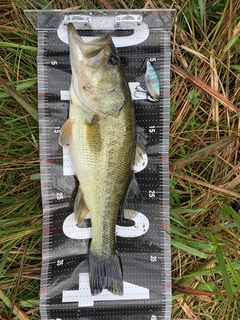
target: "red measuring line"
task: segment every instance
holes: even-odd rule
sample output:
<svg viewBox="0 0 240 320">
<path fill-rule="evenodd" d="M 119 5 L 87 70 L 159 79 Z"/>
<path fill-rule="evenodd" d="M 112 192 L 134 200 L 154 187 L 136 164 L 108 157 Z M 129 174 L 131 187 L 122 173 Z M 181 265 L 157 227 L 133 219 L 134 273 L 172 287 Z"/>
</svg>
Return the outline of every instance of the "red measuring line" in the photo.
<svg viewBox="0 0 240 320">
<path fill-rule="evenodd" d="M 40 160 L 40 162 L 54 162 L 54 160 L 48 159 L 44 159 Z"/>
<path fill-rule="evenodd" d="M 170 159 L 168 158 L 157 158 L 154 160 L 164 161 L 168 161 Z"/>
<path fill-rule="evenodd" d="M 45 228 L 47 229 L 43 229 L 42 232 L 48 232 L 56 230 L 56 228 Z"/>
<path fill-rule="evenodd" d="M 40 290 L 40 294 L 41 294 L 49 292 L 53 292 L 53 290 Z"/>
<path fill-rule="evenodd" d="M 163 227 L 170 227 L 170 224 L 156 224 L 156 226 Z"/>
</svg>

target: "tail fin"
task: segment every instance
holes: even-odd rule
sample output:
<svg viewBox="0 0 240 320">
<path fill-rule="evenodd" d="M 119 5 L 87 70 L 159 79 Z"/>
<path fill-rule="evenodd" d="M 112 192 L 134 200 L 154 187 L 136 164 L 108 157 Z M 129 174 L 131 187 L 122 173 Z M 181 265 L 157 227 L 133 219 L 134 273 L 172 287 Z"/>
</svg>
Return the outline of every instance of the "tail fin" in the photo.
<svg viewBox="0 0 240 320">
<path fill-rule="evenodd" d="M 121 261 L 117 251 L 115 255 L 110 255 L 107 257 L 102 257 L 97 255 L 89 250 L 89 255 L 88 259 L 89 263 L 90 290 L 92 295 L 96 295 L 102 292 L 103 289 L 106 289 L 116 295 L 123 295 L 123 279 Z"/>
</svg>

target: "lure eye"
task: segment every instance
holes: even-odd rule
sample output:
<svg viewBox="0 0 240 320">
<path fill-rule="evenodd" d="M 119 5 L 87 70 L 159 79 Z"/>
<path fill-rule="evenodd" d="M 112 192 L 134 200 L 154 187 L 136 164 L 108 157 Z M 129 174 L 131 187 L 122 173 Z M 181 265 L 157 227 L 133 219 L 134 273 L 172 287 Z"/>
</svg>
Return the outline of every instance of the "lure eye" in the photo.
<svg viewBox="0 0 240 320">
<path fill-rule="evenodd" d="M 108 59 L 108 63 L 112 66 L 116 66 L 118 63 L 118 57 L 114 55 L 110 56 Z"/>
</svg>

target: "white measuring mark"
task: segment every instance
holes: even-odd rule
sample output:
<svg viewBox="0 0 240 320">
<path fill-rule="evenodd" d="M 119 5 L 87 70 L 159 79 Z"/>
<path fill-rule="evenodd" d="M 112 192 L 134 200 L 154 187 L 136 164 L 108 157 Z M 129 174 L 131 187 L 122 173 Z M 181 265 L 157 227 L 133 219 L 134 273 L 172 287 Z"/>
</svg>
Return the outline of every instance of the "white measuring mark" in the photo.
<svg viewBox="0 0 240 320">
<path fill-rule="evenodd" d="M 132 226 L 122 226 L 116 225 L 116 235 L 118 236 L 130 238 L 138 237 L 144 234 L 148 231 L 149 227 L 149 221 L 147 217 L 143 214 L 139 212 L 135 212 L 135 216 L 130 220 L 134 221 L 134 225 Z M 68 237 L 72 239 L 88 239 L 92 238 L 92 228 L 90 227 L 86 228 L 80 227 L 78 227 L 74 218 L 74 213 L 72 213 L 64 220 L 63 225 L 63 233 Z M 90 214 L 87 215 L 86 219 L 90 219 Z"/>
<path fill-rule="evenodd" d="M 90 307 L 94 306 L 94 302 L 101 301 L 109 301 L 133 300 L 150 299 L 149 289 L 123 281 L 123 290 L 124 294 L 121 296 L 115 295 L 108 291 L 109 290 L 104 289 L 99 295 L 93 296 L 90 291 L 89 280 L 89 273 L 79 273 L 79 290 L 70 290 L 68 291 L 64 290 L 62 294 L 62 302 L 65 303 L 77 302 L 79 307 Z"/>
</svg>

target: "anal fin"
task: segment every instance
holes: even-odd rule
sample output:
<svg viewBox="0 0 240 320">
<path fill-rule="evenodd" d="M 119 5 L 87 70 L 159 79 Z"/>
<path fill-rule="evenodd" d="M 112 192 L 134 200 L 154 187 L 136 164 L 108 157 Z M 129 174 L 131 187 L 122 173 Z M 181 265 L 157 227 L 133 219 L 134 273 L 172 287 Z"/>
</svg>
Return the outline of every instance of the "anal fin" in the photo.
<svg viewBox="0 0 240 320">
<path fill-rule="evenodd" d="M 75 199 L 74 206 L 74 218 L 78 226 L 80 226 L 88 214 L 89 212 L 89 210 L 86 205 L 82 194 L 81 191 L 80 186 L 79 188 Z"/>
<path fill-rule="evenodd" d="M 137 211 L 128 209 L 124 209 L 124 218 L 128 220 L 131 220 L 136 217 L 137 213 Z"/>
</svg>

